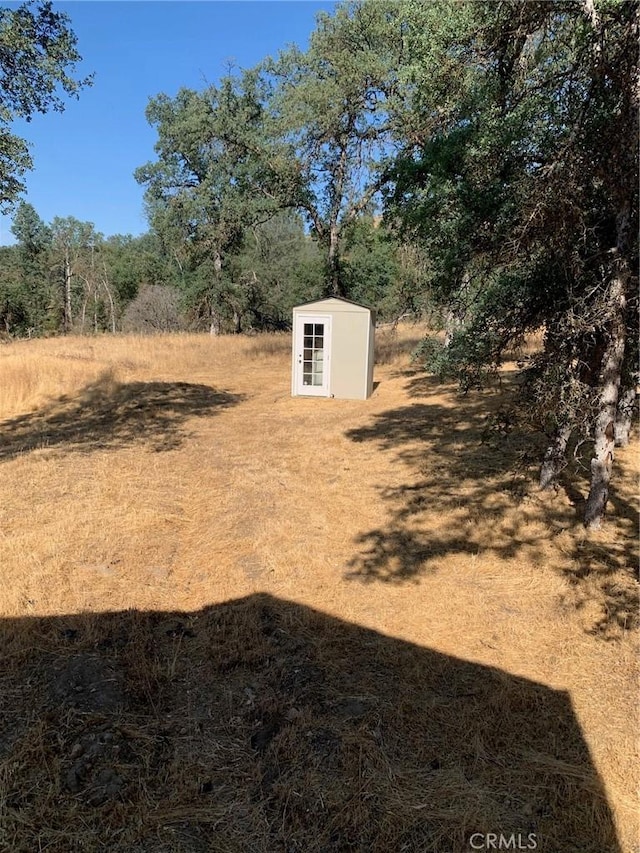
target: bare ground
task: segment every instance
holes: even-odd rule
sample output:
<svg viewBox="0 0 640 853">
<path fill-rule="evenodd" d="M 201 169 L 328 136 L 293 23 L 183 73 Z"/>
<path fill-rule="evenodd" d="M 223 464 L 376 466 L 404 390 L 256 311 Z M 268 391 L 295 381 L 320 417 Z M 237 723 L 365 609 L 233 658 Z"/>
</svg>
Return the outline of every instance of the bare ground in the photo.
<svg viewBox="0 0 640 853">
<path fill-rule="evenodd" d="M 395 340 L 380 338 L 376 393 L 366 402 L 290 398 L 288 339 L 133 338 L 36 341 L 0 348 L 4 392 L 0 399 L 0 535 L 3 545 L 0 681 L 0 849 L 74 851 L 469 851 L 473 832 L 534 835 L 539 851 L 638 851 L 636 812 L 637 443 L 620 454 L 608 525 L 587 536 L 578 519 L 587 484 L 580 478 L 550 496 L 536 492 L 533 462 L 539 448 L 497 417 L 515 377 L 507 368 L 495 390 L 461 396 L 412 368 L 406 355 L 421 333 L 410 326 Z"/>
</svg>

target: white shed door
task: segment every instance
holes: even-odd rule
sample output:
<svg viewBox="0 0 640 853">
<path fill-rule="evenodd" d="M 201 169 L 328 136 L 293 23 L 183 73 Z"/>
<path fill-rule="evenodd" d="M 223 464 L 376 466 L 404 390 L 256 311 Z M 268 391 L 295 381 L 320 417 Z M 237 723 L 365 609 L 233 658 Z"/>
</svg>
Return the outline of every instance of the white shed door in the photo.
<svg viewBox="0 0 640 853">
<path fill-rule="evenodd" d="M 315 315 L 297 315 L 295 331 L 295 386 L 297 395 L 329 396 L 329 390 L 331 327 L 331 316 Z"/>
</svg>

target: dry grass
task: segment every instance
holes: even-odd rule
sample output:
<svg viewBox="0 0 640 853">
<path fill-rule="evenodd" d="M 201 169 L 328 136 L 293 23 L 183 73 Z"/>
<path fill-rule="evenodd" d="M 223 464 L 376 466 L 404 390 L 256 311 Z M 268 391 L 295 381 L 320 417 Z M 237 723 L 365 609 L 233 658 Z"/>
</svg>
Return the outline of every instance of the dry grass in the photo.
<svg viewBox="0 0 640 853">
<path fill-rule="evenodd" d="M 576 509 L 585 491 L 541 495 L 532 487 L 531 443 L 486 428 L 511 384 L 507 367 L 500 392 L 458 395 L 414 371 L 407 358 L 421 331 L 413 326 L 380 337 L 376 393 L 366 402 L 289 398 L 289 336 L 214 339 L 189 335 L 36 341 L 0 347 L 0 437 L 2 566 L 0 688 L 0 849 L 20 851 L 328 851 L 468 851 L 471 832 L 537 833 L 539 851 L 637 851 L 635 787 L 637 774 L 635 632 L 637 443 L 621 454 L 609 523 L 599 534 L 584 534 Z"/>
</svg>

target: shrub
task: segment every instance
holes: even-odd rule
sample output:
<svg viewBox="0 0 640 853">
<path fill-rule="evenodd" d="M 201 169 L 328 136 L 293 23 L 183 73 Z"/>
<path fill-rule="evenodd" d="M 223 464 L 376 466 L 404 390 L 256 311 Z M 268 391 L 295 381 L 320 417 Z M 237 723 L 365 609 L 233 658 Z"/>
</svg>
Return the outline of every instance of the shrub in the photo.
<svg viewBox="0 0 640 853">
<path fill-rule="evenodd" d="M 148 285 L 142 289 L 135 299 L 129 304 L 124 313 L 122 320 L 123 331 L 150 334 L 184 330 L 186 326 L 184 319 L 180 313 L 178 293 L 172 287 L 159 285 Z"/>
</svg>

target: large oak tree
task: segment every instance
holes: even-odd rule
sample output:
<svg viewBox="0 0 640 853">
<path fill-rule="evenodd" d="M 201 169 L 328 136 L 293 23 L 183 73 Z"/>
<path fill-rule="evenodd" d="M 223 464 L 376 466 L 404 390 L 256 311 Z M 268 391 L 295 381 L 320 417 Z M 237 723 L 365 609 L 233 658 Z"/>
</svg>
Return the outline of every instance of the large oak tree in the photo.
<svg viewBox="0 0 640 853">
<path fill-rule="evenodd" d="M 389 206 L 428 250 L 433 262 L 432 287 L 444 310 L 458 319 L 446 349 L 435 354 L 438 370 L 455 370 L 466 384 L 480 381 L 484 368 L 497 366 L 508 347 L 530 330 L 544 329 L 544 350 L 528 373 L 529 412 L 550 437 L 540 479 L 543 486 L 554 484 L 572 442 L 592 441 L 591 484 L 584 518 L 588 526 L 598 526 L 603 518 L 612 468 L 616 430 L 623 441 L 637 379 L 638 183 L 638 4 L 587 0 L 560 3 L 508 1 L 499 3 L 407 3 L 403 6 L 411 37 L 415 86 L 407 113 L 405 149 L 397 163 Z"/>
<path fill-rule="evenodd" d="M 403 59 L 403 31 L 400 7 L 395 3 L 377 2 L 373 3 L 344 3 L 332 14 L 320 14 L 306 51 L 293 46 L 281 52 L 277 59 L 264 61 L 262 68 L 272 86 L 268 107 L 271 134 L 287 147 L 296 170 L 296 193 L 288 199 L 305 217 L 325 251 L 327 263 L 327 293 L 346 296 L 346 281 L 341 262 L 343 237 L 360 216 L 380 210 L 380 193 L 387 180 L 386 172 L 397 137 L 393 132 L 393 103 L 399 94 L 398 69 Z"/>
</svg>

